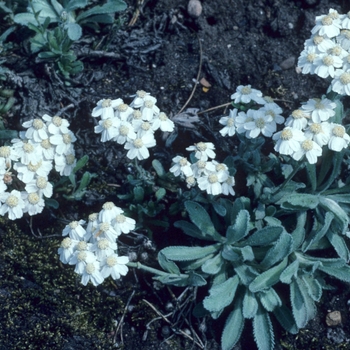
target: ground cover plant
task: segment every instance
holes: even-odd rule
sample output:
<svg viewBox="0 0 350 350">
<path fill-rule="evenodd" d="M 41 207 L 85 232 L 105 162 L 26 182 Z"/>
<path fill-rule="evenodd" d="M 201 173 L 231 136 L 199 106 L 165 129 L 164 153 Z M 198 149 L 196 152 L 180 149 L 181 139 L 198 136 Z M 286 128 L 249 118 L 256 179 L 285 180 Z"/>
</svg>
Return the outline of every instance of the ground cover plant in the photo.
<svg viewBox="0 0 350 350">
<path fill-rule="evenodd" d="M 232 349 L 251 333 L 258 349 L 288 346 L 281 336 L 281 328 L 292 334 L 301 334 L 319 314 L 318 306 L 339 281 L 343 287 L 349 282 L 348 224 L 349 220 L 348 146 L 350 139 L 347 132 L 348 60 L 348 16 L 332 8 L 322 15 L 317 16 L 311 39 L 307 40 L 298 61 L 298 69 L 303 73 L 311 73 L 327 80 L 324 92 L 316 96 L 308 96 L 297 108 L 286 113 L 280 100 L 268 96 L 251 84 L 237 84 L 231 95 L 228 112 L 202 120 L 198 111 L 187 110 L 174 116 L 158 108 L 159 99 L 152 91 L 141 87 L 133 96 L 111 93 L 96 101 L 89 112 L 90 127 L 98 136 L 94 145 L 107 151 L 110 144 L 116 155 L 111 157 L 104 150 L 95 168 L 89 167 L 87 152 L 91 156 L 91 142 L 87 139 L 84 152 L 80 148 L 78 163 L 75 158 L 77 144 L 84 139 L 68 130 L 69 122 L 54 114 L 25 120 L 18 138 L 7 140 L 2 149 L 2 176 L 1 213 L 11 220 L 25 217 L 35 237 L 35 217 L 60 210 L 65 202 L 76 211 L 65 215 L 60 248 L 53 247 L 63 264 L 75 265 L 76 279 L 70 267 L 61 266 L 79 290 L 98 291 L 112 296 L 111 286 L 119 288 L 135 273 L 146 272 L 145 280 L 154 281 L 153 291 L 168 285 L 181 291 L 176 308 L 166 316 L 149 304 L 161 319 L 166 322 L 180 335 L 189 339 L 200 348 L 211 346 L 204 342 L 189 322 L 198 322 L 203 338 L 207 338 L 206 323 L 218 329 L 220 349 Z M 107 197 L 96 200 L 89 192 L 102 167 L 115 169 L 114 163 L 125 171 L 118 174 L 112 171 L 112 182 L 104 192 Z M 135 293 L 135 288 L 122 309 L 118 304 L 111 310 L 121 314 L 110 337 L 111 346 L 122 346 L 124 340 L 121 332 L 121 344 L 117 340 Z M 178 324 L 185 321 L 191 331 L 185 333 Z M 5 260 L 12 256 L 15 262 L 20 255 L 11 251 Z M 185 345 L 172 345 L 165 339 L 170 348 L 181 348 Z M 70 78 L 57 66 L 56 73 Z M 57 113 L 67 115 L 70 106 Z M 3 294 L 10 298 L 11 291 L 4 289 Z M 177 323 L 168 319 L 169 315 L 178 318 Z M 107 324 L 111 317 L 101 314 Z M 164 326 L 161 333 L 166 337 L 168 331 Z M 162 238 L 168 231 L 176 234 Z M 155 249 L 153 241 L 157 242 L 161 249 Z M 57 344 L 58 338 L 53 336 L 52 344 Z M 131 316 L 130 324 L 138 324 Z M 85 202 L 87 208 L 75 203 Z M 54 166 L 56 173 L 48 174 Z M 84 167 L 88 170 L 78 177 Z M 152 317 L 146 328 L 155 321 Z M 188 293 L 185 303 L 180 301 Z M 36 337 L 30 336 L 28 345 Z M 49 200 L 55 192 L 55 201 Z M 54 226 L 51 232 L 58 234 Z"/>
</svg>

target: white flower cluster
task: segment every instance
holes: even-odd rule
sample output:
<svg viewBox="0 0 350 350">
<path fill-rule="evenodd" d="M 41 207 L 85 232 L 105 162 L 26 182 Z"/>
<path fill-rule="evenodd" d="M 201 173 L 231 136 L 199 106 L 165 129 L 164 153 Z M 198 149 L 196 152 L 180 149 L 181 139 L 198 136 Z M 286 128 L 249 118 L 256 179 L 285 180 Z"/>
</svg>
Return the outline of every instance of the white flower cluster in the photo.
<svg viewBox="0 0 350 350">
<path fill-rule="evenodd" d="M 123 100 L 119 98 L 115 100 L 107 99 L 100 100 L 92 112 L 92 117 L 102 117 L 95 129 L 95 133 L 101 133 L 101 141 L 104 142 L 111 140 L 123 145 L 127 151 L 127 156 L 130 160 L 136 158 L 140 160 L 149 158 L 149 148 L 153 147 L 157 144 L 154 135 L 155 131 L 159 129 L 164 132 L 171 132 L 175 129 L 173 121 L 169 119 L 165 113 L 160 111 L 156 104 L 156 98 L 142 90 L 138 90 L 134 99 L 130 105 L 125 104 Z"/>
<path fill-rule="evenodd" d="M 184 178 L 189 188 L 194 186 L 197 184 L 200 189 L 207 192 L 209 194 L 215 195 L 224 194 L 224 195 L 235 194 L 233 188 L 235 181 L 234 177 L 230 175 L 227 165 L 218 162 L 214 160 L 216 155 L 214 151 L 215 148 L 213 143 L 207 142 L 200 142 L 185 149 L 196 153 L 194 155 L 197 160 L 195 163 L 191 164 L 186 157 L 178 156 L 173 158 L 174 165 L 169 170 L 176 176 L 180 176 Z M 210 157 L 212 160 L 208 161 Z"/>
<path fill-rule="evenodd" d="M 126 234 L 135 228 L 135 220 L 134 220 L 123 215 L 123 210 L 111 202 L 106 202 L 99 213 L 94 213 L 89 216 L 89 221 L 84 229 L 85 220 L 73 221 L 64 228 L 62 235 L 69 237 L 64 238 L 58 251 L 61 261 L 66 264 L 75 265 L 75 273 L 82 275 L 81 284 L 86 285 L 90 281 L 96 286 L 102 283 L 104 279 L 110 276 L 115 280 L 127 274 L 129 268 L 125 265 L 130 261 L 127 256 L 118 256 L 118 252 L 117 239 L 122 233 Z"/>
<path fill-rule="evenodd" d="M 316 23 L 313 29 L 311 30 L 312 34 L 311 38 L 305 41 L 304 48 L 298 60 L 298 66 L 303 74 L 316 74 L 323 78 L 332 77 L 331 86 L 333 91 L 341 95 L 350 95 L 350 11 L 345 15 L 338 13 L 335 9 L 330 9 L 328 15 L 316 16 Z"/>
<path fill-rule="evenodd" d="M 233 136 L 236 132 L 240 134 L 245 133 L 246 138 L 256 138 L 261 134 L 267 137 L 271 137 L 273 133 L 277 131 L 277 124 L 282 124 L 285 119 L 281 116 L 282 110 L 271 98 L 262 96 L 262 93 L 258 90 L 252 89 L 250 85 L 245 86 L 238 86 L 236 92 L 230 98 L 236 103 L 251 103 L 252 101 L 263 106 L 258 109 L 248 109 L 246 113 L 242 111 L 238 113 L 237 109 L 230 110 L 229 116 L 222 117 L 219 122 L 225 127 L 220 130 L 221 136 Z"/>
<path fill-rule="evenodd" d="M 37 118 L 24 122 L 23 125 L 27 130 L 20 133 L 20 138 L 11 140 L 12 145 L 8 145 L 0 147 L 0 215 L 8 214 L 9 219 L 14 220 L 22 217 L 25 212 L 32 216 L 42 212 L 45 204 L 44 197 L 49 198 L 53 195 L 53 185 L 48 181 L 48 177 L 54 165 L 56 171 L 63 175 L 70 175 L 76 164 L 75 153 L 73 143 L 77 140 L 73 133 L 68 129 L 69 125 L 68 121 L 58 116 L 51 117 L 45 114 L 42 118 Z"/>
</svg>

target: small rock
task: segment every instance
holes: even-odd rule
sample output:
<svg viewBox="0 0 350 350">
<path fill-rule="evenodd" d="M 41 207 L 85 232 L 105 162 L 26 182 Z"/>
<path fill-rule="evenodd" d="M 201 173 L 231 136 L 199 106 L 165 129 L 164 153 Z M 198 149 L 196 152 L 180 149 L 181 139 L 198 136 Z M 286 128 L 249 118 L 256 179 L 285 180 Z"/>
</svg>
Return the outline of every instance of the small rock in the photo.
<svg viewBox="0 0 350 350">
<path fill-rule="evenodd" d="M 332 311 L 334 312 L 329 312 L 326 317 L 326 324 L 329 326 L 336 326 L 342 323 L 342 319 L 341 314 L 339 311 Z"/>
<path fill-rule="evenodd" d="M 202 11 L 202 5 L 200 1 L 198 0 L 190 0 L 188 4 L 187 10 L 189 15 L 192 17 L 197 18 L 201 15 Z"/>
<path fill-rule="evenodd" d="M 295 64 L 295 58 L 296 57 L 292 56 L 286 59 L 282 62 L 281 62 L 279 66 L 284 70 L 286 70 L 292 68 Z"/>
</svg>

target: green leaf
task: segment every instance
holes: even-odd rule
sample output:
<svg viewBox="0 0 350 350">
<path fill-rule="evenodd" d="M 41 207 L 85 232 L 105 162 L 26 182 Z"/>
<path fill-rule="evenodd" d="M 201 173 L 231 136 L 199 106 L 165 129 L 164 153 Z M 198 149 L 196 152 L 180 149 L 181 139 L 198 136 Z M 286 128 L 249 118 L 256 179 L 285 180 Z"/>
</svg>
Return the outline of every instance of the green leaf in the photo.
<svg viewBox="0 0 350 350">
<path fill-rule="evenodd" d="M 341 230 L 340 234 L 345 235 L 346 232 L 349 224 L 349 218 L 347 214 L 345 212 L 334 200 L 327 198 L 323 196 L 320 196 L 320 204 L 326 211 L 331 211 L 340 223 L 341 227 L 340 230 Z"/>
<path fill-rule="evenodd" d="M 167 247 L 161 250 L 161 251 L 168 259 L 176 261 L 189 261 L 198 259 L 206 257 L 211 254 L 217 252 L 220 248 L 220 244 L 213 245 L 202 247 L 195 247 L 179 246 Z"/>
<path fill-rule="evenodd" d="M 243 330 L 244 324 L 244 319 L 242 311 L 242 299 L 238 298 L 234 304 L 234 309 L 229 315 L 226 321 L 222 335 L 221 340 L 221 350 L 231 350 L 236 344 L 239 340 L 241 336 Z"/>
<path fill-rule="evenodd" d="M 89 156 L 88 155 L 84 155 L 83 157 L 78 160 L 73 170 L 74 173 L 78 172 L 78 171 L 86 165 L 89 159 Z"/>
<path fill-rule="evenodd" d="M 253 246 L 265 246 L 270 244 L 277 240 L 279 238 L 283 231 L 283 227 L 281 226 L 267 226 L 255 232 L 247 239 L 245 243 L 248 245 Z"/>
<path fill-rule="evenodd" d="M 274 334 L 272 324 L 268 312 L 264 310 L 260 305 L 258 310 L 253 320 L 253 328 L 254 338 L 259 350 L 265 350 L 274 348 Z"/>
<path fill-rule="evenodd" d="M 269 290 L 259 292 L 258 294 L 260 301 L 263 306 L 268 312 L 272 312 L 276 307 L 280 307 L 282 304 L 282 302 L 279 296 L 276 291 L 272 288 L 268 289 Z"/>
<path fill-rule="evenodd" d="M 82 29 L 80 25 L 76 23 L 67 23 L 65 27 L 67 30 L 68 37 L 73 41 L 79 40 L 81 38 L 82 34 Z"/>
<path fill-rule="evenodd" d="M 174 223 L 174 226 L 181 229 L 184 233 L 192 237 L 193 237 L 205 240 L 213 241 L 214 239 L 212 236 L 208 235 L 201 231 L 198 227 L 191 223 L 183 220 L 179 220 Z M 221 237 L 221 242 L 223 239 L 223 237 L 219 236 Z"/>
<path fill-rule="evenodd" d="M 350 260 L 350 254 L 349 250 L 345 241 L 339 234 L 334 232 L 333 230 L 329 230 L 326 234 L 326 236 L 333 247 L 336 251 L 339 256 L 347 262 Z"/>
<path fill-rule="evenodd" d="M 218 254 L 212 258 L 205 261 L 201 268 L 203 272 L 209 274 L 213 275 L 217 274 L 220 270 L 224 262 L 222 258 L 220 253 Z"/>
<path fill-rule="evenodd" d="M 152 165 L 158 176 L 158 177 L 162 178 L 166 175 L 163 165 L 156 159 L 155 158 L 152 162 Z"/>
<path fill-rule="evenodd" d="M 305 193 L 290 193 L 289 195 L 282 198 L 277 204 L 280 204 L 282 208 L 287 209 L 300 210 L 304 210 L 315 209 L 318 205 L 320 201 L 318 195 L 314 195 Z"/>
<path fill-rule="evenodd" d="M 84 20 L 87 20 L 89 16 L 100 14 L 109 14 L 117 12 L 124 11 L 127 7 L 126 3 L 124 1 L 120 0 L 110 0 L 105 4 L 101 6 L 96 6 L 90 9 L 79 14 L 76 19 L 77 22 L 80 22 Z"/>
<path fill-rule="evenodd" d="M 55 199 L 49 198 L 45 198 L 45 206 L 50 207 L 56 209 L 60 208 L 59 207 L 59 204 Z"/>
<path fill-rule="evenodd" d="M 209 291 L 209 296 L 205 297 L 203 301 L 203 305 L 208 311 L 213 312 L 219 312 L 232 303 L 236 290 L 239 284 L 239 279 L 237 275 L 234 276 L 228 279 L 223 283 L 212 286 Z"/>
<path fill-rule="evenodd" d="M 224 247 L 222 251 L 222 257 L 227 260 L 234 262 L 245 261 L 250 261 L 254 260 L 254 254 L 252 249 L 250 246 L 240 247 L 235 247 L 228 245 L 224 245 Z"/>
<path fill-rule="evenodd" d="M 292 281 L 293 277 L 297 277 L 298 270 L 299 268 L 299 262 L 300 261 L 296 260 L 286 267 L 286 269 L 281 273 L 280 277 L 280 281 L 283 283 L 290 284 Z"/>
<path fill-rule="evenodd" d="M 158 262 L 161 267 L 166 271 L 173 274 L 179 274 L 180 276 L 180 271 L 178 267 L 174 262 L 170 260 L 160 251 L 158 254 Z"/>
<path fill-rule="evenodd" d="M 70 12 L 71 12 L 79 8 L 83 8 L 87 5 L 89 1 L 87 0 L 76 0 L 72 1 L 67 1 L 67 5 L 65 7 L 65 11 Z"/>
<path fill-rule="evenodd" d="M 316 278 L 312 275 L 303 275 L 302 278 L 307 288 L 309 296 L 315 301 L 319 301 L 322 295 L 322 287 L 321 285 Z"/>
<path fill-rule="evenodd" d="M 241 265 L 235 267 L 234 269 L 240 279 L 242 284 L 246 286 L 248 286 L 259 274 L 257 270 L 253 267 L 245 264 L 241 264 Z"/>
<path fill-rule="evenodd" d="M 299 331 L 292 314 L 290 310 L 284 305 L 282 305 L 282 306 L 275 309 L 274 309 L 273 313 L 276 318 L 282 326 L 286 331 L 292 334 L 297 334 Z"/>
<path fill-rule="evenodd" d="M 249 230 L 249 226 L 250 216 L 248 211 L 246 210 L 240 210 L 236 218 L 235 224 L 233 226 L 229 226 L 226 232 L 227 243 L 232 244 L 240 240 L 246 236 L 248 234 Z"/>
<path fill-rule="evenodd" d="M 166 191 L 165 189 L 161 187 L 161 188 L 158 189 L 155 194 L 157 201 L 158 201 L 162 200 L 165 196 L 166 195 Z"/>
<path fill-rule="evenodd" d="M 319 266 L 319 270 L 323 271 L 323 272 L 340 280 L 346 282 L 350 282 L 350 266 L 347 265 L 345 266 L 333 268 L 334 267 L 330 267 L 322 266 L 323 265 Z"/>
<path fill-rule="evenodd" d="M 137 187 L 134 187 L 133 191 L 134 195 L 134 198 L 136 202 L 142 202 L 144 199 L 144 191 L 143 187 L 139 186 L 135 186 Z"/>
<path fill-rule="evenodd" d="M 0 130 L 0 140 L 4 140 L 9 139 L 18 138 L 18 131 L 14 130 Z"/>
<path fill-rule="evenodd" d="M 243 300 L 243 310 L 242 308 L 243 313 L 243 317 L 249 319 L 254 318 L 258 310 L 258 302 L 255 296 L 255 294 L 246 289 L 246 291 Z"/>
<path fill-rule="evenodd" d="M 293 232 L 292 231 L 291 235 L 293 239 L 293 243 L 292 250 L 294 251 L 302 245 L 305 239 L 305 226 L 307 219 L 307 211 L 303 211 L 298 213 L 297 214 L 297 225 Z"/>
<path fill-rule="evenodd" d="M 227 213 L 227 211 L 225 207 L 217 202 L 212 202 L 213 207 L 216 213 L 221 216 L 224 217 Z"/>
<path fill-rule="evenodd" d="M 282 272 L 285 268 L 287 264 L 288 260 L 286 257 L 281 263 L 273 267 L 266 271 L 265 271 L 255 278 L 249 286 L 249 290 L 254 293 L 264 290 L 268 289 L 279 281 L 279 278 Z"/>
</svg>

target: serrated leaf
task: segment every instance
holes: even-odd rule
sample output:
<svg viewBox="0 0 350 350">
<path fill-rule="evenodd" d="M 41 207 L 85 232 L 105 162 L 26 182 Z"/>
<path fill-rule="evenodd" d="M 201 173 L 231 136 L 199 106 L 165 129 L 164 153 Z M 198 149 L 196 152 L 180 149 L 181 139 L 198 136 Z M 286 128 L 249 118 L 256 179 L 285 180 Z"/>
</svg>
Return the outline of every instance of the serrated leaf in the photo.
<svg viewBox="0 0 350 350">
<path fill-rule="evenodd" d="M 340 224 L 341 228 L 339 233 L 343 235 L 346 233 L 349 223 L 349 218 L 345 211 L 333 200 L 329 198 L 322 196 L 320 196 L 320 203 L 322 207 L 327 211 L 325 212 L 329 211 L 332 212 L 337 220 Z"/>
<path fill-rule="evenodd" d="M 270 244 L 277 240 L 282 233 L 283 231 L 283 227 L 279 226 L 267 226 L 255 232 L 245 241 L 246 245 L 255 246 L 265 246 Z"/>
<path fill-rule="evenodd" d="M 76 19 L 77 22 L 81 22 L 88 19 L 89 16 L 101 14 L 107 14 L 124 11 L 127 7 L 126 3 L 124 1 L 120 0 L 111 0 L 101 6 L 95 6 L 92 8 L 86 11 L 80 13 Z"/>
<path fill-rule="evenodd" d="M 300 261 L 296 260 L 286 267 L 286 269 L 281 273 L 280 277 L 280 281 L 283 283 L 290 284 L 293 278 L 293 277 L 297 277 L 297 273 L 299 268 L 299 262 Z"/>
<path fill-rule="evenodd" d="M 347 262 L 350 260 L 350 254 L 349 250 L 345 241 L 339 234 L 334 232 L 333 230 L 329 230 L 326 234 L 326 236 L 329 241 L 339 256 Z"/>
<path fill-rule="evenodd" d="M 323 265 L 319 266 L 319 270 L 323 271 L 323 272 L 340 280 L 346 282 L 350 282 L 350 266 L 347 265 L 345 266 L 333 268 L 334 267 L 330 267 L 322 266 Z"/>
<path fill-rule="evenodd" d="M 176 261 L 189 261 L 198 259 L 206 257 L 209 255 L 218 251 L 221 245 L 216 244 L 212 245 L 203 247 L 197 247 L 177 246 L 167 247 L 161 250 L 161 251 L 168 259 Z"/>
<path fill-rule="evenodd" d="M 166 271 L 172 274 L 179 274 L 180 276 L 180 271 L 177 265 L 172 261 L 168 259 L 167 258 L 162 252 L 161 250 L 158 254 L 158 262 L 161 267 Z"/>
<path fill-rule="evenodd" d="M 293 314 L 294 319 L 298 328 L 302 328 L 305 327 L 308 321 L 308 316 L 306 307 L 305 302 L 303 296 L 295 279 L 290 283 L 290 295 Z"/>
<path fill-rule="evenodd" d="M 213 241 L 215 239 L 212 237 L 213 236 L 207 235 L 198 228 L 198 227 L 191 223 L 183 220 L 179 220 L 174 223 L 174 226 L 181 229 L 184 233 L 192 237 L 193 237 L 205 240 Z M 222 239 L 224 238 L 222 237 L 221 237 Z"/>
<path fill-rule="evenodd" d="M 272 312 L 276 307 L 280 307 L 282 304 L 282 302 L 279 296 L 276 291 L 272 288 L 269 289 L 265 291 L 262 291 L 258 293 L 259 299 L 261 303 L 265 310 L 269 311 L 267 312 Z"/>
<path fill-rule="evenodd" d="M 219 253 L 212 258 L 205 261 L 201 268 L 203 272 L 208 274 L 213 275 L 217 274 L 220 270 L 224 262 L 221 256 L 221 253 Z"/>
<path fill-rule="evenodd" d="M 293 243 L 292 250 L 294 251 L 302 245 L 305 239 L 305 226 L 307 218 L 307 211 L 303 211 L 298 213 L 297 214 L 297 225 L 296 227 L 291 234 L 291 235 L 293 239 Z"/>
<path fill-rule="evenodd" d="M 289 308 L 288 309 L 285 305 L 281 305 L 283 306 L 274 309 L 273 313 L 278 321 L 284 329 L 288 332 L 292 334 L 297 334 L 299 331 L 292 314 Z"/>
<path fill-rule="evenodd" d="M 287 264 L 288 260 L 286 257 L 282 262 L 266 271 L 265 271 L 258 276 L 253 280 L 249 286 L 249 290 L 255 293 L 269 288 L 275 284 L 279 281 L 279 278 L 282 272 L 285 268 Z"/>
<path fill-rule="evenodd" d="M 321 285 L 315 277 L 311 275 L 303 275 L 302 278 L 307 288 L 309 296 L 315 301 L 319 301 L 322 295 L 322 287 Z"/>
<path fill-rule="evenodd" d="M 205 297 L 203 301 L 203 305 L 208 311 L 213 312 L 219 312 L 223 310 L 227 306 L 231 304 L 235 295 L 237 288 L 239 284 L 239 279 L 237 275 L 236 275 L 223 282 L 223 283 L 212 286 L 209 291 L 209 296 Z"/>
<path fill-rule="evenodd" d="M 243 317 L 249 319 L 254 318 L 258 310 L 258 302 L 255 296 L 255 294 L 246 289 L 246 291 L 243 300 L 243 307 L 242 311 L 243 313 Z"/>
<path fill-rule="evenodd" d="M 274 334 L 272 324 L 268 312 L 264 310 L 260 305 L 258 310 L 253 320 L 253 328 L 254 338 L 256 343 L 259 350 L 265 350 L 274 348 Z"/>
<path fill-rule="evenodd" d="M 278 204 L 280 204 L 282 208 L 286 209 L 303 210 L 315 209 L 318 205 L 320 201 L 319 200 L 319 196 L 305 193 L 290 193 L 289 195 L 284 197 L 279 201 L 278 200 Z"/>
<path fill-rule="evenodd" d="M 253 267 L 245 264 L 241 264 L 243 265 L 236 266 L 234 269 L 240 279 L 242 284 L 246 286 L 248 286 L 259 274 L 257 270 Z"/>
<path fill-rule="evenodd" d="M 69 12 L 73 11 L 79 8 L 83 8 L 88 5 L 88 0 L 75 0 L 73 1 L 68 1 L 66 6 L 65 9 L 68 13 Z"/>
<path fill-rule="evenodd" d="M 226 233 L 227 242 L 228 244 L 232 244 L 240 240 L 246 236 L 248 234 L 249 230 L 249 226 L 250 216 L 248 211 L 246 210 L 240 210 L 236 218 L 235 224 L 228 227 Z"/>
</svg>

